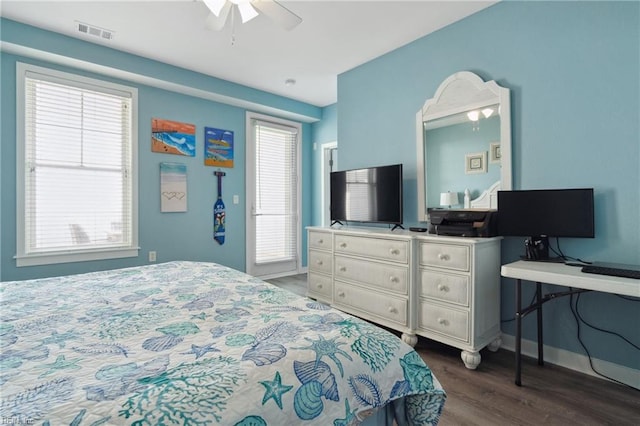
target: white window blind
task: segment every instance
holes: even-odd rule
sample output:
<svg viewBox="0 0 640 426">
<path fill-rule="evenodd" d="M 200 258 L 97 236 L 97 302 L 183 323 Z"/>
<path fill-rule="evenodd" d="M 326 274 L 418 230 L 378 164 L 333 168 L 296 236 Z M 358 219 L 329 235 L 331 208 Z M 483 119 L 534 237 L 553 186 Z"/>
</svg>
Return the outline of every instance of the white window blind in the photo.
<svg viewBox="0 0 640 426">
<path fill-rule="evenodd" d="M 256 264 L 297 260 L 297 171 L 297 129 L 291 127 L 256 120 L 254 124 L 256 145 L 256 190 L 255 197 L 256 233 L 256 253 L 255 260 Z"/>
<path fill-rule="evenodd" d="M 24 197 L 18 207 L 18 216 L 23 218 L 18 234 L 18 259 L 34 257 L 39 258 L 33 264 L 41 264 L 116 257 L 124 257 L 114 251 L 135 249 L 137 244 L 137 217 L 134 186 L 134 141 L 133 127 L 135 89 L 127 90 L 121 86 L 64 73 L 27 66 L 24 74 L 17 77 L 23 79 L 24 129 L 23 148 L 17 155 L 22 155 L 21 176 L 18 193 Z M 62 256 L 88 252 L 93 254 L 87 258 Z"/>
</svg>

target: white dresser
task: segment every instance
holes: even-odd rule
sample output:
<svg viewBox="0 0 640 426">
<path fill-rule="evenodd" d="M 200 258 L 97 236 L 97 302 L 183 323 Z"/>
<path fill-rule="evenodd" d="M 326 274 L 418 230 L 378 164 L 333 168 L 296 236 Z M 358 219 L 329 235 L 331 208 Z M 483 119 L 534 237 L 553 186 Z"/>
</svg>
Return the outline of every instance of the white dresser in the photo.
<svg viewBox="0 0 640 426">
<path fill-rule="evenodd" d="M 413 331 L 411 316 L 411 295 L 413 291 L 413 237 L 404 231 L 393 231 L 353 227 L 339 230 L 324 228 L 308 228 L 308 296 L 329 303 L 341 310 L 401 332 L 403 340 L 412 345 L 416 345 L 417 339 Z"/>
<path fill-rule="evenodd" d="M 308 284 L 308 296 L 320 301 L 330 304 L 333 304 L 333 232 L 323 229 L 311 230 L 308 230 L 308 258 L 307 256 L 308 270 L 307 278 Z"/>
<path fill-rule="evenodd" d="M 415 346 L 419 335 L 462 349 L 462 359 L 468 368 L 475 369 L 481 360 L 479 350 L 486 346 L 496 351 L 500 344 L 500 238 L 465 238 L 424 235 L 400 230 L 392 231 L 380 228 L 348 227 L 334 228 L 308 227 L 308 296 L 360 317 L 401 332 L 403 341 Z"/>
<path fill-rule="evenodd" d="M 416 334 L 462 349 L 461 358 L 467 368 L 474 369 L 480 364 L 481 358 L 479 351 L 484 347 L 496 351 L 501 344 L 500 317 L 500 238 L 466 238 L 425 235 L 416 237 L 417 253 L 416 292 L 417 298 Z"/>
</svg>

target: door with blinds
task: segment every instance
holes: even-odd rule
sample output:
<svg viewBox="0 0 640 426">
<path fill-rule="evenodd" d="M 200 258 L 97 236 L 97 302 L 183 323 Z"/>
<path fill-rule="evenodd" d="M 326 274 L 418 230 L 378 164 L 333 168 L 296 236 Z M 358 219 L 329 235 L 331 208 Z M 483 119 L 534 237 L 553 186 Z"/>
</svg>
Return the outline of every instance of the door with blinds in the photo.
<svg viewBox="0 0 640 426">
<path fill-rule="evenodd" d="M 300 232 L 299 227 L 300 205 L 300 187 L 299 182 L 301 125 L 297 123 L 253 113 L 247 113 L 247 251 L 246 269 L 249 274 L 265 278 L 297 273 L 300 256 Z"/>
</svg>

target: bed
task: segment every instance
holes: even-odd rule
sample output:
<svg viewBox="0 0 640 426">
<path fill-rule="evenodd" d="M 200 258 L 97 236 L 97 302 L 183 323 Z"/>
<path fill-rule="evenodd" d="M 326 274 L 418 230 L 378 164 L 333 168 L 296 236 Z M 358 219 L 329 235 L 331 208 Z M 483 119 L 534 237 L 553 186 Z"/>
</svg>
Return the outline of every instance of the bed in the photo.
<svg viewBox="0 0 640 426">
<path fill-rule="evenodd" d="M 0 385 L 2 390 L 1 417 L 12 424 L 72 425 L 242 425 L 246 426 L 394 424 L 437 424 L 446 396 L 440 384 L 416 352 L 390 332 L 312 300 L 304 298 L 243 273 L 215 263 L 177 261 L 166 263 L 68 276 L 2 283 L 0 295 Z"/>
</svg>

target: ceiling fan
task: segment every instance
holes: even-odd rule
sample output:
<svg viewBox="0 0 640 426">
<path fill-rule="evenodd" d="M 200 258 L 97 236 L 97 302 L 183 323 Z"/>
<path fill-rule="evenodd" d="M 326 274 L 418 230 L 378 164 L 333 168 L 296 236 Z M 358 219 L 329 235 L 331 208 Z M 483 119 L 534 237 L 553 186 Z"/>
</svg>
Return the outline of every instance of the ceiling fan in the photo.
<svg viewBox="0 0 640 426">
<path fill-rule="evenodd" d="M 232 14 L 232 20 L 236 10 L 239 13 L 243 24 L 256 17 L 261 13 L 269 18 L 287 30 L 291 30 L 301 23 L 302 19 L 291 11 L 274 0 L 202 0 L 211 12 L 206 21 L 206 27 L 211 30 L 218 31 L 223 29 L 227 21 L 228 16 Z"/>
</svg>

